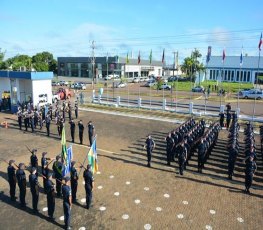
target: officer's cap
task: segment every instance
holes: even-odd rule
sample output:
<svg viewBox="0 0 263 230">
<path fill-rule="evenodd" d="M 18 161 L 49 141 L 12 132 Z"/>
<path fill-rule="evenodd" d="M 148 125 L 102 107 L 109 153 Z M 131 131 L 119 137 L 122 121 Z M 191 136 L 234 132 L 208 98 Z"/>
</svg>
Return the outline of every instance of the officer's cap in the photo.
<svg viewBox="0 0 263 230">
<path fill-rule="evenodd" d="M 70 181 L 70 177 L 65 177 L 65 182 L 68 183 L 66 182 Z"/>
<path fill-rule="evenodd" d="M 72 166 L 75 165 L 76 161 L 72 161 L 71 164 Z"/>
<path fill-rule="evenodd" d="M 20 169 L 23 165 L 24 167 L 24 163 L 19 163 L 19 167 Z"/>
<path fill-rule="evenodd" d="M 47 177 L 49 178 L 52 177 L 52 173 L 48 173 Z"/>
<path fill-rule="evenodd" d="M 31 172 L 33 172 L 37 170 L 35 169 L 37 168 L 33 167 L 31 168 Z"/>
<path fill-rule="evenodd" d="M 87 169 L 90 169 L 91 168 L 91 164 L 88 164 L 87 167 Z"/>
<path fill-rule="evenodd" d="M 43 151 L 42 156 L 44 156 L 48 153 L 46 152 L 44 152 Z"/>
<path fill-rule="evenodd" d="M 37 152 L 37 149 L 33 148 L 35 149 L 32 149 L 32 152 Z"/>
<path fill-rule="evenodd" d="M 62 156 L 58 155 L 56 156 L 56 160 L 61 159 L 61 157 Z"/>
<path fill-rule="evenodd" d="M 15 161 L 14 160 L 10 160 L 9 163 L 10 165 L 14 163 Z"/>
</svg>

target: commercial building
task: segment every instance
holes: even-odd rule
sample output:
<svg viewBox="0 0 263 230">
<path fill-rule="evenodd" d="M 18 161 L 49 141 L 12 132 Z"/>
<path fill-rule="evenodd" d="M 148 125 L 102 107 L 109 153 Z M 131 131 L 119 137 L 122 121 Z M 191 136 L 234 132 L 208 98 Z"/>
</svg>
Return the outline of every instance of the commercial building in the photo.
<svg viewBox="0 0 263 230">
<path fill-rule="evenodd" d="M 263 59 L 259 63 L 259 58 L 255 56 L 243 56 L 243 63 L 244 64 L 240 65 L 240 56 L 226 56 L 223 64 L 221 56 L 212 56 L 207 66 L 206 75 L 207 73 L 207 80 L 212 80 L 234 82 L 253 83 L 257 83 L 258 76 L 263 76 Z"/>
<path fill-rule="evenodd" d="M 138 59 L 129 59 L 127 64 L 126 58 L 119 57 L 115 56 L 116 57 L 96 57 L 94 65 L 92 63 L 92 58 L 88 57 L 58 57 L 58 76 L 78 77 L 89 78 L 97 77 L 101 78 L 111 74 L 115 74 L 121 76 L 132 78 L 139 76 L 147 76 L 151 75 L 160 76 L 162 75 L 163 67 L 162 68 L 163 63 L 160 61 L 154 61 L 150 64 L 149 60 L 141 60 L 138 65 Z"/>
<path fill-rule="evenodd" d="M 0 94 L 2 101 L 6 101 L 8 99 L 9 103 L 11 104 L 11 108 L 12 112 L 15 112 L 19 103 L 27 102 L 31 101 L 35 107 L 39 103 L 52 103 L 52 90 L 51 81 L 53 77 L 53 72 L 27 72 L 5 71 L 0 71 Z"/>
</svg>

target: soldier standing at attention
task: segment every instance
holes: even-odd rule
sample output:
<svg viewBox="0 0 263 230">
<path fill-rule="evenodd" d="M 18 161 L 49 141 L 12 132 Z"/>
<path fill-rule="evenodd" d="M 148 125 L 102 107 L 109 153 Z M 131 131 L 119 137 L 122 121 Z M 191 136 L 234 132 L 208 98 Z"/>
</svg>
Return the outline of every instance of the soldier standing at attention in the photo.
<svg viewBox="0 0 263 230">
<path fill-rule="evenodd" d="M 47 136 L 50 136 L 50 125 L 51 121 L 50 116 L 48 113 L 45 119 L 47 132 Z"/>
<path fill-rule="evenodd" d="M 75 167 L 75 163 L 77 162 L 73 161 L 71 163 L 71 171 L 70 173 L 71 177 L 71 181 L 72 197 L 72 202 L 75 203 L 76 201 L 76 196 L 78 184 L 78 175 L 77 171 Z"/>
<path fill-rule="evenodd" d="M 82 122 L 82 121 L 81 119 L 78 123 L 79 131 L 79 136 L 80 144 L 83 144 L 83 138 L 84 126 Z"/>
<path fill-rule="evenodd" d="M 257 168 L 256 162 L 254 160 L 254 156 L 252 153 L 250 156 L 245 159 L 246 166 L 245 173 L 245 191 L 243 192 L 250 194 L 250 191 L 249 190 L 252 184 L 253 180 L 254 174 Z"/>
<path fill-rule="evenodd" d="M 222 129 L 224 126 L 224 113 L 222 112 L 221 111 L 219 115 L 220 119 L 220 125 Z"/>
<path fill-rule="evenodd" d="M 94 179 L 91 169 L 91 165 L 89 165 L 91 164 L 87 165 L 87 169 L 84 171 L 83 176 L 83 177 L 85 181 L 86 200 L 86 208 L 89 209 L 92 201 L 92 193 L 94 186 Z"/>
<path fill-rule="evenodd" d="M 146 142 L 145 140 L 144 150 L 146 147 L 147 153 L 147 159 L 148 163 L 147 166 L 150 167 L 151 167 L 151 160 L 152 152 L 155 147 L 155 143 L 150 134 L 147 137 Z"/>
<path fill-rule="evenodd" d="M 53 220 L 55 219 L 53 215 L 54 215 L 55 207 L 55 194 L 54 185 L 51 179 L 53 174 L 49 173 L 46 180 L 46 187 L 45 185 L 47 192 L 47 200 L 48 212 L 48 216 Z"/>
<path fill-rule="evenodd" d="M 76 127 L 74 120 L 72 119 L 69 123 L 70 125 L 70 129 L 72 141 L 74 144 L 75 134 L 75 125 Z"/>
<path fill-rule="evenodd" d="M 22 163 L 20 163 L 19 166 L 19 168 L 16 172 L 16 176 L 18 184 L 20 191 L 20 201 L 21 207 L 25 207 L 26 205 L 25 201 L 26 191 L 26 175 L 24 171 L 25 167 L 26 166 Z"/>
<path fill-rule="evenodd" d="M 179 170 L 180 175 L 183 175 L 184 166 L 186 161 L 187 155 L 187 151 L 185 146 L 184 145 L 184 140 L 179 146 L 178 152 L 178 156 Z"/>
<path fill-rule="evenodd" d="M 22 112 L 20 108 L 19 109 L 17 114 L 18 118 L 19 129 L 21 130 L 22 128 Z"/>
<path fill-rule="evenodd" d="M 33 149 L 31 152 L 32 154 L 30 158 L 31 167 L 35 167 L 37 170 L 38 166 L 38 159 L 36 155 L 37 149 Z"/>
<path fill-rule="evenodd" d="M 89 137 L 90 147 L 91 147 L 93 142 L 93 138 L 95 134 L 95 128 L 93 124 L 92 125 L 92 121 L 89 121 L 88 124 L 87 128 L 88 126 L 88 133 Z"/>
<path fill-rule="evenodd" d="M 38 212 L 38 208 L 37 208 L 38 206 L 39 194 L 39 189 L 40 185 L 38 181 L 38 178 L 36 174 L 37 173 L 37 169 L 34 167 L 32 167 L 31 172 L 30 176 L 29 174 L 30 191 L 31 189 L 32 198 L 32 202 L 33 210 L 36 212 Z"/>
<path fill-rule="evenodd" d="M 230 112 L 227 112 L 226 117 L 226 127 L 228 131 L 230 125 L 231 119 L 232 116 L 231 116 Z"/>
<path fill-rule="evenodd" d="M 67 229 L 67 230 L 71 229 L 70 224 L 71 215 L 72 199 L 72 194 L 70 186 L 70 179 L 71 178 L 67 177 L 65 179 L 65 185 L 64 183 L 62 187 L 63 201 L 64 219 L 65 225 L 65 229 Z"/>
<path fill-rule="evenodd" d="M 78 105 L 76 101 L 75 103 L 75 117 L 77 120 L 78 116 Z"/>
<path fill-rule="evenodd" d="M 11 201 L 15 201 L 16 199 L 15 195 L 16 189 L 16 170 L 13 164 L 14 164 L 15 161 L 14 160 L 10 160 L 9 163 L 9 165 L 7 169 L 8 175 L 8 180 L 10 187 L 10 195 Z"/>
<path fill-rule="evenodd" d="M 200 143 L 199 144 L 197 148 L 198 148 L 198 172 L 202 173 L 203 165 L 204 167 L 205 151 L 205 146 L 204 139 L 202 138 Z"/>
<path fill-rule="evenodd" d="M 61 197 L 61 189 L 62 183 L 61 185 L 62 177 L 62 173 L 63 165 L 61 161 L 60 162 L 61 156 L 59 155 L 56 156 L 56 161 L 53 163 L 53 167 L 52 167 L 56 181 L 56 187 L 57 197 Z"/>
<path fill-rule="evenodd" d="M 172 160 L 172 156 L 174 145 L 174 140 L 171 136 L 171 133 L 168 133 L 168 135 L 165 140 L 166 140 L 167 146 L 166 144 L 167 159 L 167 165 L 170 165 Z"/>
</svg>

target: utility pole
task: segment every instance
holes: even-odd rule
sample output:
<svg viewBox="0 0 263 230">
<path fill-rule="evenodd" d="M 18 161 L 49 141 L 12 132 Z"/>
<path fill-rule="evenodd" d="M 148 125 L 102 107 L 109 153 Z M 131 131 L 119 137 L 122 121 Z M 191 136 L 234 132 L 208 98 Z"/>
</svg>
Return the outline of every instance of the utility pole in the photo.
<svg viewBox="0 0 263 230">
<path fill-rule="evenodd" d="M 94 85 L 94 81 L 96 77 L 96 79 L 95 83 L 97 83 L 97 76 L 95 74 L 95 58 L 96 60 L 95 55 L 95 47 L 96 49 L 95 45 L 95 41 L 93 40 L 91 43 L 91 47 L 90 45 L 91 51 L 91 58 L 90 56 L 92 67 L 92 81 Z"/>
<path fill-rule="evenodd" d="M 176 56 L 175 55 L 178 53 L 174 51 L 173 53 L 174 55 L 174 59 L 173 70 L 173 75 L 174 77 L 174 73 L 176 64 Z"/>
</svg>

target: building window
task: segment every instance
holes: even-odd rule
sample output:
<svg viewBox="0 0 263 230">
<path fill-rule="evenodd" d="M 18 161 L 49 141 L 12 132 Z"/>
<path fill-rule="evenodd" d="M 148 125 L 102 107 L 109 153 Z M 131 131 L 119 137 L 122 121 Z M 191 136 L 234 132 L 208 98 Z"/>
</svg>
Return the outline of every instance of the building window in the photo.
<svg viewBox="0 0 263 230">
<path fill-rule="evenodd" d="M 234 79 L 234 71 L 231 71 L 231 80 L 233 83 Z"/>
<path fill-rule="evenodd" d="M 209 79 L 213 79 L 212 72 L 212 70 L 210 70 Z"/>
<path fill-rule="evenodd" d="M 247 71 L 244 71 L 244 77 L 243 81 L 246 82 L 247 81 L 246 77 L 247 75 Z"/>
<path fill-rule="evenodd" d="M 250 71 L 248 71 L 247 78 L 247 82 L 250 82 Z"/>
<path fill-rule="evenodd" d="M 216 76 L 214 76 L 214 80 L 218 79 L 219 74 L 219 70 L 216 70 Z"/>
<path fill-rule="evenodd" d="M 239 71 L 236 71 L 236 81 L 239 82 Z"/>
<path fill-rule="evenodd" d="M 243 71 L 241 71 L 240 80 L 242 83 L 243 79 Z"/>
</svg>

